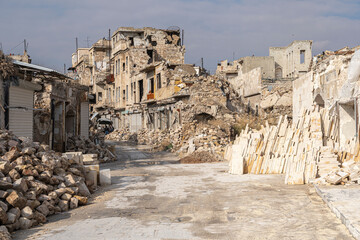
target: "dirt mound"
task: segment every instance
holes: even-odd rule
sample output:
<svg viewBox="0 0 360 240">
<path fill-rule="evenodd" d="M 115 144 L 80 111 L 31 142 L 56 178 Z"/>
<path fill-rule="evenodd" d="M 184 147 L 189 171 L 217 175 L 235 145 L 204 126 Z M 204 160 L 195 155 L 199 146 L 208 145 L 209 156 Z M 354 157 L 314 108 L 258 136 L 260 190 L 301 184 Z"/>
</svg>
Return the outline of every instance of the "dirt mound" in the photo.
<svg viewBox="0 0 360 240">
<path fill-rule="evenodd" d="M 220 160 L 215 157 L 214 154 L 209 153 L 211 152 L 202 151 L 200 152 L 195 152 L 181 159 L 180 158 L 180 163 L 185 164 L 204 163 L 216 162 L 220 162 Z"/>
</svg>

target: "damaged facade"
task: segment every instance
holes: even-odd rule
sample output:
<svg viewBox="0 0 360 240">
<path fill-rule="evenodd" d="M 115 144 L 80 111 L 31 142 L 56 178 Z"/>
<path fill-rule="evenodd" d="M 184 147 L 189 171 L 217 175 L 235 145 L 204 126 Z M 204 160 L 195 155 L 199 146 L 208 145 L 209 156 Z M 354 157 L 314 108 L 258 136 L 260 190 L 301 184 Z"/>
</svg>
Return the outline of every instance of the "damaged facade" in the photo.
<svg viewBox="0 0 360 240">
<path fill-rule="evenodd" d="M 358 114 L 359 94 L 358 85 L 359 81 L 360 57 L 359 47 L 351 48 L 346 47 L 337 51 L 326 51 L 322 54 L 315 56 L 313 60 L 313 66 L 310 72 L 293 81 L 294 92 L 293 97 L 293 111 L 294 119 L 299 119 L 304 109 L 308 109 L 315 104 L 322 108 L 326 109 L 339 119 L 339 142 L 340 146 L 344 147 L 347 141 L 358 137 L 359 130 L 358 126 L 359 112 Z"/>
<path fill-rule="evenodd" d="M 263 125 L 259 131 L 245 127 L 232 145 L 228 146 L 225 156 L 230 162 L 229 173 L 240 174 L 247 173 L 264 174 L 285 173 L 285 184 L 302 184 L 312 182 L 318 184 L 360 184 L 359 116 L 358 107 L 359 103 L 360 63 L 360 46 L 353 48 L 346 47 L 337 51 L 326 51 L 314 57 L 309 71 L 293 81 L 293 121 L 292 125 L 285 116 L 281 116 L 275 126 Z"/>
<path fill-rule="evenodd" d="M 226 60 L 218 64 L 216 74 L 225 77 L 231 84 L 241 97 L 243 103 L 248 106 L 248 110 L 254 113 L 265 117 L 275 115 L 277 118 L 279 114 L 286 114 L 291 118 L 292 94 L 292 86 L 291 81 L 304 74 L 308 71 L 312 63 L 311 58 L 312 41 L 293 41 L 288 47 L 269 47 L 269 56 L 254 56 L 244 57 L 230 63 Z"/>
<path fill-rule="evenodd" d="M 89 86 L 96 99 L 96 103 L 91 105 L 92 112 L 112 120 L 116 129 L 128 128 L 133 132 L 143 129 L 168 129 L 173 126 L 179 117 L 179 111 L 175 109 L 174 103 L 189 95 L 177 93 L 186 86 L 186 78 L 197 76 L 197 72 L 193 65 L 184 64 L 185 47 L 181 45 L 180 30 L 165 30 L 150 28 L 137 29 L 129 27 L 119 27 L 112 35 L 110 41 L 104 39 L 99 41 L 86 51 L 79 49 L 73 56 L 73 68 L 80 82 Z M 100 42 L 105 46 L 102 51 L 98 50 L 91 52 Z M 84 67 L 84 61 L 88 58 L 88 65 Z"/>
<path fill-rule="evenodd" d="M 17 57 L 11 55 L 8 63 L 14 68 L 14 72 L 3 80 L 3 93 L 2 91 L 3 100 L 2 104 L 4 112 L 1 122 L 5 128 L 10 130 L 19 137 L 27 137 L 34 141 L 50 145 L 53 150 L 62 152 L 65 150 L 67 138 L 74 135 L 80 135 L 88 136 L 89 122 L 88 99 L 88 88 L 77 83 L 72 83 L 73 79 L 70 78 L 51 69 L 28 63 L 31 61 L 24 62 L 12 59 Z M 29 57 L 21 59 L 29 59 Z"/>
</svg>

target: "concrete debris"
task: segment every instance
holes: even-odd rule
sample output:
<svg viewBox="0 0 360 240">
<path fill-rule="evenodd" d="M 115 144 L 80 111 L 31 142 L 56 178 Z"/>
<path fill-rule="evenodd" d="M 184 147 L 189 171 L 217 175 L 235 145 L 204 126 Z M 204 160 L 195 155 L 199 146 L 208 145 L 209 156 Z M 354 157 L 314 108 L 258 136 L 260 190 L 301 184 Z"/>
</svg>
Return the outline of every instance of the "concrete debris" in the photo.
<svg viewBox="0 0 360 240">
<path fill-rule="evenodd" d="M 7 130 L 0 130 L 1 154 L 0 152 L 1 172 L 2 177 L 0 186 L 1 190 L 0 197 L 0 220 L 2 224 L 0 231 L 0 239 L 10 239 L 8 232 L 14 231 L 18 229 L 26 229 L 39 224 L 46 222 L 46 217 L 53 214 L 77 207 L 79 203 L 82 204 L 87 204 L 87 199 L 90 195 L 91 186 L 87 187 L 85 178 L 86 174 L 86 170 L 79 160 L 79 154 L 65 154 L 63 156 L 59 153 L 49 150 L 48 146 L 43 145 L 37 142 L 32 142 L 24 138 L 20 139 Z"/>
<path fill-rule="evenodd" d="M 116 161 L 116 158 L 114 154 L 110 148 L 102 141 L 101 140 L 99 144 L 96 144 L 92 141 L 90 139 L 86 139 L 83 137 L 79 136 L 69 137 L 67 144 L 67 151 L 76 152 L 80 152 L 88 154 L 97 154 L 98 158 L 98 159 L 101 163 L 105 162 L 109 162 Z"/>
<path fill-rule="evenodd" d="M 238 114 L 229 109 L 241 105 L 237 100 L 236 95 L 234 91 L 226 80 L 213 76 L 207 77 L 202 77 L 192 78 L 191 84 L 180 91 L 178 94 L 189 93 L 190 97 L 177 102 L 174 106 L 181 115 L 181 123 L 175 114 L 172 120 L 174 123 L 172 128 L 168 129 L 143 129 L 133 133 L 130 129 L 120 130 L 116 130 L 112 133 L 106 136 L 106 139 L 125 141 L 133 141 L 139 144 L 151 145 L 154 151 L 170 150 L 177 153 L 183 158 L 190 154 L 200 152 L 200 153 L 207 152 L 213 154 L 218 161 L 223 160 L 224 148 L 231 141 L 232 126 L 235 122 Z M 208 162 L 204 158 L 202 162 Z"/>
</svg>

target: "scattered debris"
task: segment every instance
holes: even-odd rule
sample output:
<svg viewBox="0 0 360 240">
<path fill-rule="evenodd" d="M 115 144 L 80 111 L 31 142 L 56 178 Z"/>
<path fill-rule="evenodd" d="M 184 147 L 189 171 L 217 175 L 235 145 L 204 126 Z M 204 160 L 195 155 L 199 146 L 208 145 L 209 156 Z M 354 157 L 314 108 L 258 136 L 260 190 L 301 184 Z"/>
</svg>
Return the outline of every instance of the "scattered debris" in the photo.
<svg viewBox="0 0 360 240">
<path fill-rule="evenodd" d="M 10 132 L 5 130 L 0 130 L 0 176 L 0 218 L 1 224 L 5 226 L 9 232 L 19 229 L 26 229 L 46 222 L 46 217 L 50 215 L 66 211 L 86 203 L 91 191 L 85 183 L 86 170 L 79 160 L 75 157 L 69 158 L 51 150 L 48 145 L 41 144 L 37 142 L 33 142 L 24 137 L 18 138 Z M 1 239 L 9 239 L 6 229 L 2 226 L 0 233 Z"/>
<path fill-rule="evenodd" d="M 115 161 L 116 159 L 115 154 L 111 151 L 109 146 L 106 145 L 103 141 L 99 141 L 99 144 L 96 144 L 92 141 L 81 136 L 75 136 L 68 138 L 67 147 L 67 151 L 76 152 L 80 152 L 88 154 L 97 154 L 100 162 L 102 163 L 104 162 L 108 162 Z"/>
</svg>

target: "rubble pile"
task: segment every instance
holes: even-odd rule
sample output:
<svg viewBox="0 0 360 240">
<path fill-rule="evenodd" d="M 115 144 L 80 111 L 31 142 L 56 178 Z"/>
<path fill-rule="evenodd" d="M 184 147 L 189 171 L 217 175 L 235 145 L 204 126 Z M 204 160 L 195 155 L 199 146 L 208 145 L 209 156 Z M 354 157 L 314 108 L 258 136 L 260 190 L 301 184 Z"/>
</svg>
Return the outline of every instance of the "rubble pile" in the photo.
<svg viewBox="0 0 360 240">
<path fill-rule="evenodd" d="M 292 114 L 292 81 L 285 81 L 275 84 L 270 84 L 263 89 L 261 93 L 261 98 L 260 107 L 263 111 L 260 113 L 264 119 L 268 120 L 277 118 L 281 115 L 286 115 L 291 118 Z"/>
<path fill-rule="evenodd" d="M 330 116 L 329 112 L 314 105 L 313 109 L 305 111 L 301 119 L 295 125 L 291 126 L 286 116 L 281 116 L 277 126 L 263 126 L 261 130 L 257 131 L 247 128 L 241 132 L 240 136 L 236 139 L 233 145 L 226 148 L 225 156 L 230 162 L 230 173 L 237 174 L 249 173 L 258 174 L 286 174 L 285 181 L 286 184 L 301 184 L 308 183 L 317 178 L 322 177 L 314 182 L 321 183 L 338 184 L 349 180 L 355 182 L 360 182 L 356 177 L 359 173 L 358 166 L 355 161 L 359 155 L 359 150 L 354 151 L 354 141 L 349 141 L 347 150 L 356 154 L 347 154 L 348 158 L 339 159 L 339 153 L 344 154 L 338 147 L 338 134 L 336 130 L 338 122 L 335 117 Z M 341 180 L 334 180 L 334 175 L 341 176 Z M 353 174 L 350 180 L 350 174 Z"/>
<path fill-rule="evenodd" d="M 176 152 L 182 156 L 186 156 L 195 152 L 209 152 L 215 155 L 217 159 L 222 160 L 224 155 L 224 148 L 230 141 L 232 124 L 234 124 L 237 114 L 231 111 L 236 109 L 240 106 L 240 102 L 235 101 L 236 97 L 235 91 L 231 88 L 229 83 L 225 80 L 216 76 L 209 76 L 197 81 L 188 89 L 190 96 L 189 101 L 180 101 L 176 104 L 181 110 L 183 124 L 176 130 L 170 134 L 171 142 Z"/>
<path fill-rule="evenodd" d="M 49 149 L 49 145 L 44 145 L 37 142 L 33 142 L 26 138 L 18 138 L 10 132 L 5 130 L 0 130 L 0 193 L 0 222 L 11 232 L 18 229 L 27 229 L 33 226 L 47 222 L 46 217 L 50 215 L 66 211 L 87 203 L 88 198 L 91 194 L 85 182 L 85 168 L 75 159 L 68 159 Z M 2 226 L 1 230 L 5 230 Z"/>
<path fill-rule="evenodd" d="M 235 92 L 227 81 L 217 76 L 212 76 L 202 77 L 188 77 L 187 81 L 190 83 L 176 94 L 189 94 L 189 99 L 180 100 L 176 102 L 174 108 L 181 112 L 182 120 L 174 128 L 162 130 L 158 129 L 154 130 L 143 129 L 134 134 L 128 129 L 116 130 L 105 137 L 107 139 L 121 141 L 131 141 L 152 146 L 153 151 L 170 150 L 177 153 L 182 157 L 199 152 L 208 152 L 214 155 L 217 160 L 223 160 L 224 152 L 224 148 L 230 143 L 231 129 L 236 120 L 237 114 L 232 111 L 238 108 L 240 104 L 237 99 Z M 205 154 L 200 155 L 205 156 Z"/>
<path fill-rule="evenodd" d="M 115 130 L 109 134 L 105 136 L 105 140 L 122 141 L 137 142 L 137 133 L 131 132 L 129 128 L 124 128 L 126 129 L 121 129 Z"/>
<path fill-rule="evenodd" d="M 96 144 L 92 141 L 81 136 L 75 136 L 68 138 L 67 147 L 67 151 L 76 152 L 81 152 L 85 154 L 97 154 L 98 158 L 101 163 L 106 162 L 116 161 L 116 158 L 114 154 L 110 149 L 103 141 L 99 141 L 99 142 L 100 143 Z"/>
</svg>

